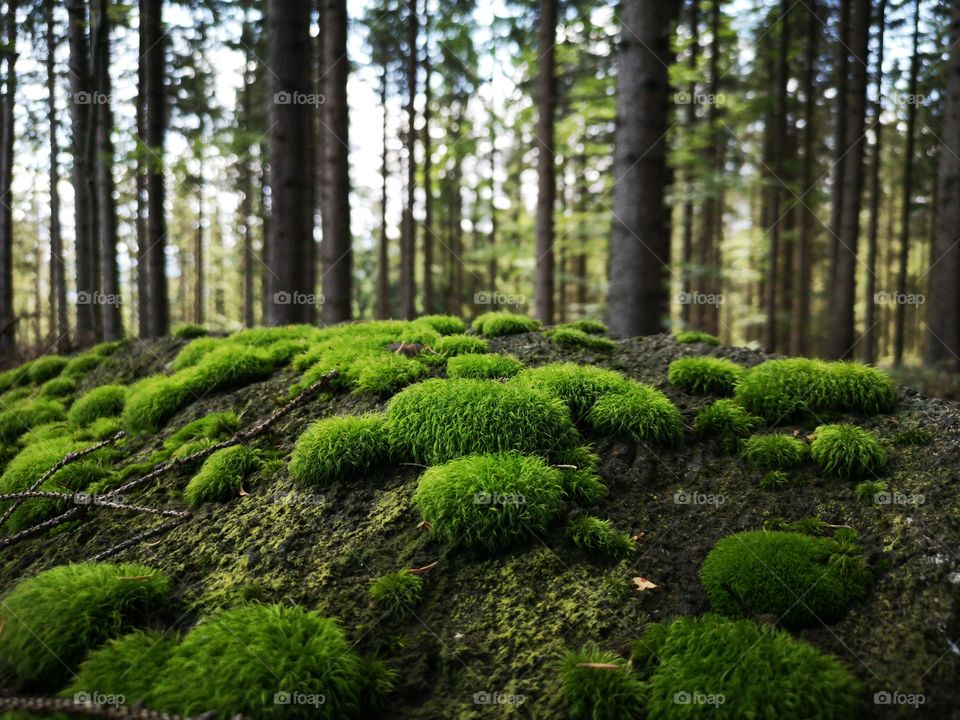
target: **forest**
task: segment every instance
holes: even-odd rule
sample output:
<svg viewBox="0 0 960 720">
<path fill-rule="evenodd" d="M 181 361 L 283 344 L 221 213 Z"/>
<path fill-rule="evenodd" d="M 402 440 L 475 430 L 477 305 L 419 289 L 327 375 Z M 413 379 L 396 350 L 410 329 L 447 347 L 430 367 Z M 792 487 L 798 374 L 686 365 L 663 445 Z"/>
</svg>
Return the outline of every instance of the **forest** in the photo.
<svg viewBox="0 0 960 720">
<path fill-rule="evenodd" d="M 957 0 L 0 0 L 0 720 L 369 720 L 528 718 L 532 720 L 843 720 L 960 719 L 960 37 Z"/>
</svg>

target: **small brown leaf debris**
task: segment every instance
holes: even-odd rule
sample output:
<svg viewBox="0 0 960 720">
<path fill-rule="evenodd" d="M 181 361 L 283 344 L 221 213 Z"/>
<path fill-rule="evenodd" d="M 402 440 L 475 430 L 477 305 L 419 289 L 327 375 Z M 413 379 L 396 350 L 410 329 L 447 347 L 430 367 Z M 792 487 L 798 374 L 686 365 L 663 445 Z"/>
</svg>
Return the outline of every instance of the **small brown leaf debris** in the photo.
<svg viewBox="0 0 960 720">
<path fill-rule="evenodd" d="M 613 663 L 603 663 L 588 662 L 584 663 L 578 663 L 576 667 L 579 668 L 593 669 L 608 670 L 619 670 L 620 666 Z"/>
<path fill-rule="evenodd" d="M 645 533 L 644 531 L 640 531 L 638 532 L 632 536 L 632 540 L 635 542 L 639 542 L 643 540 L 645 537 Z"/>
<path fill-rule="evenodd" d="M 636 577 L 632 579 L 636 586 L 638 591 L 644 591 L 657 588 L 658 586 L 649 580 L 645 578 L 641 577 Z"/>
<path fill-rule="evenodd" d="M 409 569 L 407 571 L 408 573 L 417 575 L 424 574 L 428 572 L 439 564 L 439 561 L 435 561 L 423 567 Z"/>
<path fill-rule="evenodd" d="M 430 531 L 432 528 L 431 524 L 425 520 L 420 522 L 417 526 L 417 528 L 425 530 Z"/>
<path fill-rule="evenodd" d="M 250 494 L 244 489 L 242 485 L 241 486 L 239 490 L 239 495 L 240 497 L 247 496 Z"/>
</svg>

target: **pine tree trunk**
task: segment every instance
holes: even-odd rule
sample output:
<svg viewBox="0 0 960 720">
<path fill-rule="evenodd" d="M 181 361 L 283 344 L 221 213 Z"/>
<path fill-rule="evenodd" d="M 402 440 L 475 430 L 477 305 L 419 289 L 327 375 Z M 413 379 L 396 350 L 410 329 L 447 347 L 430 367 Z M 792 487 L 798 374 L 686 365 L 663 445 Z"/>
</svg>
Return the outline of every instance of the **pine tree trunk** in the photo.
<svg viewBox="0 0 960 720">
<path fill-rule="evenodd" d="M 432 172 L 432 145 L 430 136 L 431 118 L 431 104 L 432 100 L 431 85 L 432 66 L 425 49 L 424 67 L 425 71 L 425 80 L 424 91 L 425 99 L 423 115 L 424 119 L 423 137 L 424 161 L 423 169 L 424 199 L 423 267 L 423 304 L 424 312 L 430 315 L 434 310 L 433 263 L 433 195 Z M 425 17 L 425 26 L 428 21 Z M 429 29 L 425 28 L 426 35 Z"/>
<path fill-rule="evenodd" d="M 492 296 L 497 290 L 497 278 L 498 272 L 496 252 L 497 244 L 496 171 L 496 142 L 495 117 L 491 111 L 489 132 L 491 147 L 489 160 L 490 172 L 490 189 L 491 193 L 490 204 L 490 231 L 488 239 L 488 247 L 489 257 L 487 270 L 488 278 L 488 291 Z"/>
<path fill-rule="evenodd" d="M 382 122 L 381 194 L 380 213 L 380 229 L 378 251 L 377 302 L 377 318 L 386 319 L 390 317 L 389 287 L 389 243 L 387 219 L 388 185 L 389 172 L 388 157 L 388 121 L 387 106 L 388 80 L 388 69 L 385 64 L 382 73 L 380 91 L 380 104 L 383 113 Z"/>
<path fill-rule="evenodd" d="M 14 306 L 13 279 L 13 250 L 12 183 L 15 135 L 15 118 L 14 113 L 17 79 L 15 66 L 17 58 L 16 41 L 17 28 L 16 15 L 17 3 L 12 0 L 8 0 L 3 22 L 3 32 L 5 71 L 5 87 L 3 96 L 0 100 L 0 351 L 8 356 L 16 349 L 16 320 Z"/>
<path fill-rule="evenodd" d="M 243 242 L 242 259 L 243 287 L 243 321 L 245 327 L 253 327 L 255 323 L 254 258 L 253 237 L 251 222 L 253 210 L 253 171 L 251 159 L 252 145 L 246 148 L 240 163 L 238 183 L 241 196 L 239 212 L 240 216 L 240 234 Z M 254 57 L 252 46 L 254 42 L 252 24 L 245 12 L 241 38 L 245 50 L 244 83 L 241 95 L 241 120 L 243 131 L 250 132 L 252 112 L 252 95 L 255 76 L 251 67 Z"/>
<path fill-rule="evenodd" d="M 682 291 L 687 298 L 693 289 L 692 280 L 694 256 L 693 237 L 694 206 L 692 196 L 694 185 L 694 163 L 690 163 L 686 173 L 686 198 L 683 205 L 682 216 Z M 699 43 L 699 8 L 700 0 L 690 0 L 689 6 L 690 12 L 689 22 L 691 35 L 689 53 L 687 60 L 688 67 L 693 73 L 697 70 Z M 688 104 L 686 108 L 686 132 L 695 136 L 697 115 L 696 108 L 697 83 L 692 79 L 688 88 Z M 685 326 L 689 326 L 692 318 L 692 304 L 684 302 L 681 306 L 681 317 Z"/>
<path fill-rule="evenodd" d="M 538 149 L 537 169 L 538 179 L 538 195 L 537 199 L 534 283 L 535 315 L 544 324 L 552 324 L 554 312 L 554 209 L 556 194 L 556 178 L 554 142 L 554 130 L 556 98 L 555 58 L 557 15 L 557 0 L 539 0 L 537 61 L 538 73 L 536 82 L 537 94 L 537 122 L 535 134 L 535 143 Z"/>
<path fill-rule="evenodd" d="M 55 0 L 47 0 L 45 5 L 47 54 L 46 59 L 46 69 L 50 164 L 49 171 L 50 197 L 50 329 L 51 343 L 62 355 L 70 350 L 69 328 L 67 314 L 65 269 L 60 221 L 59 168 L 57 159 L 59 154 L 58 123 L 56 101 L 56 79 L 55 56 L 57 44 L 54 18 Z"/>
<path fill-rule="evenodd" d="M 144 57 L 147 47 L 146 24 L 143 20 L 143 7 L 141 3 L 138 33 L 139 47 L 138 77 L 136 101 L 136 131 L 137 145 L 135 173 L 136 210 L 135 227 L 137 247 L 137 261 L 136 268 L 138 333 L 140 337 L 151 337 L 149 301 L 149 271 L 148 264 L 146 214 L 147 173 L 146 144 L 146 63 Z"/>
<path fill-rule="evenodd" d="M 417 90 L 418 56 L 417 45 L 419 30 L 419 21 L 417 13 L 417 1 L 408 4 L 407 31 L 407 60 L 406 77 L 408 98 L 406 110 L 407 124 L 406 132 L 407 162 L 406 203 L 403 211 L 401 229 L 400 276 L 400 311 L 403 319 L 412 319 L 415 315 L 415 265 L 416 225 L 414 215 L 416 180 L 416 159 L 415 155 L 416 141 L 416 118 L 415 101 Z"/>
</svg>

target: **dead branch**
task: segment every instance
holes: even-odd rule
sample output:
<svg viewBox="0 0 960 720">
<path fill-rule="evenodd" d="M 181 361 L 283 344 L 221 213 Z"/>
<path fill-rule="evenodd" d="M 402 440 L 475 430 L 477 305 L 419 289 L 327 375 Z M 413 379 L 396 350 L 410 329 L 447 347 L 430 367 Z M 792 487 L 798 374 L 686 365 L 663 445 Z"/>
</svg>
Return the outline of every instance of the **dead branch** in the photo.
<svg viewBox="0 0 960 720">
<path fill-rule="evenodd" d="M 167 532 L 183 523 L 188 518 L 184 517 L 180 517 L 172 521 L 163 524 L 138 534 L 112 547 L 93 556 L 90 560 L 99 561 L 111 557 L 128 548 L 150 538 Z"/>
<path fill-rule="evenodd" d="M 122 704 L 116 704 L 85 702 L 77 698 L 56 698 L 33 696 L 13 696 L 11 697 L 0 697 L 0 713 L 7 710 L 49 713 L 63 713 L 68 715 L 82 717 L 111 718 L 119 720 L 190 720 L 184 716 L 169 714 Z"/>
</svg>

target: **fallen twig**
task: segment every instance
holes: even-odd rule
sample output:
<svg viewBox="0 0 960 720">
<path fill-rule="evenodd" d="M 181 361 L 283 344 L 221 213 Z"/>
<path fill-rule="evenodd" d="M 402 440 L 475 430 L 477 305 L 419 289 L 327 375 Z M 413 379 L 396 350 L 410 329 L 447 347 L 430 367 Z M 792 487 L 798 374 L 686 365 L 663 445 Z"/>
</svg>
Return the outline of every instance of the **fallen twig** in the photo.
<svg viewBox="0 0 960 720">
<path fill-rule="evenodd" d="M 191 514 L 187 511 L 167 510 L 126 504 L 118 501 L 116 494 L 107 494 L 100 496 L 93 494 L 79 492 L 75 493 L 64 493 L 52 491 L 35 491 L 18 493 L 0 494 L 0 501 L 15 500 L 22 500 L 36 498 L 46 498 L 69 501 L 75 505 L 103 507 L 124 511 L 157 514 L 172 516 L 187 516 Z"/>
<path fill-rule="evenodd" d="M 104 718 L 114 718 L 120 720 L 190 720 L 182 715 L 173 715 L 117 703 L 100 703 L 79 699 L 87 693 L 80 693 L 76 698 L 57 698 L 29 696 L 0 697 L 0 712 L 8 710 L 49 713 L 59 712 L 74 716 Z M 97 697 L 92 695 L 91 700 Z"/>
<path fill-rule="evenodd" d="M 154 536 L 162 534 L 169 531 L 183 523 L 188 517 L 180 517 L 174 520 L 145 531 L 93 556 L 90 560 L 99 561 L 108 558 L 130 547 Z"/>
<path fill-rule="evenodd" d="M 84 510 L 82 506 L 77 506 L 68 510 L 62 514 L 7 537 L 0 539 L 0 547 L 7 547 L 23 540 L 27 539 L 48 529 L 55 527 L 68 521 L 81 514 Z"/>
</svg>

